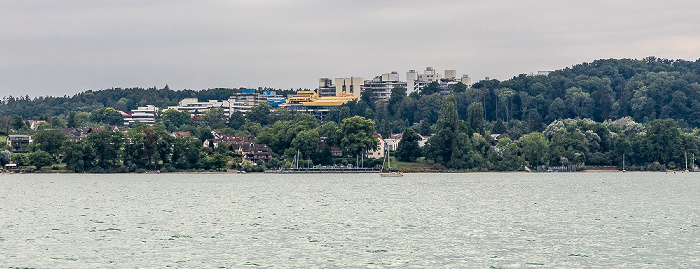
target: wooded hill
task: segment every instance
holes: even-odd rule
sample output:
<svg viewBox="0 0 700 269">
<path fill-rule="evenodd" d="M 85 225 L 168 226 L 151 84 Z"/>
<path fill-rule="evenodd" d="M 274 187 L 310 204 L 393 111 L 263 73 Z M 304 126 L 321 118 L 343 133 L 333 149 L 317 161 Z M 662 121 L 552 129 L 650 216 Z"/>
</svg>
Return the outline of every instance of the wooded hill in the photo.
<svg viewBox="0 0 700 269">
<path fill-rule="evenodd" d="M 557 118 L 590 118 L 598 122 L 630 116 L 636 121 L 644 123 L 659 118 L 673 118 L 683 127 L 700 127 L 700 61 L 672 60 L 649 57 L 641 60 L 625 59 L 614 59 L 598 60 L 555 71 L 546 76 L 534 76 L 520 75 L 504 81 L 494 80 L 483 80 L 476 83 L 468 90 L 455 93 L 459 112 L 464 115 L 469 104 L 479 101 L 483 104 L 485 121 L 491 122 L 500 119 L 512 126 L 531 127 L 523 132 L 540 130 Z M 128 111 L 147 104 L 163 107 L 175 105 L 184 98 L 195 97 L 201 100 L 223 100 L 241 89 L 172 90 L 167 85 L 163 88 L 119 88 L 82 92 L 72 96 L 54 97 L 48 96 L 32 98 L 25 96 L 5 96 L 0 104 L 0 116 L 19 115 L 26 119 L 38 118 L 43 119 L 57 115 L 67 115 L 72 111 L 90 112 L 101 107 L 112 107 L 118 110 Z M 436 122 L 441 100 L 414 96 L 415 103 L 396 104 L 389 113 L 400 111 L 387 123 L 394 132 L 400 132 L 405 125 L 413 125 L 426 118 L 431 125 Z M 376 114 L 376 107 L 371 104 L 350 104 L 351 114 L 364 115 L 368 107 Z M 415 113 L 417 107 L 431 110 L 424 113 Z M 381 127 L 381 118 L 373 117 Z M 431 91 L 423 91 L 423 96 L 429 96 Z M 371 101 L 371 95 L 362 100 Z M 284 94 L 292 91 L 279 92 Z"/>
</svg>

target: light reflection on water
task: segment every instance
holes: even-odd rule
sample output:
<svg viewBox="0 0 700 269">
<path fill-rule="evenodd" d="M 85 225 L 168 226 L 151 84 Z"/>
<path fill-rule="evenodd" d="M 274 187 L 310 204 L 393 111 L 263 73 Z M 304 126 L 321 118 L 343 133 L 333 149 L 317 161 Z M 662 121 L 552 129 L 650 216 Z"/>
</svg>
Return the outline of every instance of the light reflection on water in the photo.
<svg viewBox="0 0 700 269">
<path fill-rule="evenodd" d="M 445 267 L 511 268 L 516 267 L 550 268 L 615 267 L 700 268 L 700 205 L 700 173 L 673 174 L 655 173 L 564 173 L 538 174 L 508 173 L 474 173 L 470 174 L 407 174 L 402 178 L 381 178 L 376 175 L 177 174 L 140 175 L 0 175 L 0 267 L 66 268 L 127 267 L 203 267 L 208 268 L 275 267 L 279 268 L 338 267 L 414 268 Z"/>
</svg>

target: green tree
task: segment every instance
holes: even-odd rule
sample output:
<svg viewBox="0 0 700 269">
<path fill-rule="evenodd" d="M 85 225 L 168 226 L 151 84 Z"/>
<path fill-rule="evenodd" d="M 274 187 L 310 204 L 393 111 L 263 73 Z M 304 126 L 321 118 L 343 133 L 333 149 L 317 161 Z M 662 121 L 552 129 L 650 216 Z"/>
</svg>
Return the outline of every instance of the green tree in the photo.
<svg viewBox="0 0 700 269">
<path fill-rule="evenodd" d="M 12 156 L 11 152 L 7 150 L 3 150 L 1 151 L 0 152 L 0 168 L 4 168 L 4 165 L 8 164 L 11 160 L 11 156 Z"/>
<path fill-rule="evenodd" d="M 233 112 L 229 119 L 228 126 L 229 127 L 235 130 L 239 129 L 244 125 L 246 121 L 245 116 L 241 111 L 236 111 L 234 112 Z"/>
<path fill-rule="evenodd" d="M 463 93 L 466 92 L 468 86 L 461 82 L 459 82 L 454 84 L 449 85 L 449 90 L 450 88 L 451 93 L 455 94 L 459 93 Z"/>
<path fill-rule="evenodd" d="M 437 81 L 433 81 L 422 88 L 420 90 L 420 94 L 423 95 L 430 95 L 441 92 L 440 91 L 440 86 L 438 82 Z"/>
<path fill-rule="evenodd" d="M 469 105 L 467 113 L 468 115 L 467 119 L 469 128 L 471 132 L 481 134 L 482 136 L 485 135 L 484 119 L 483 108 L 483 104 L 479 102 L 476 102 Z"/>
<path fill-rule="evenodd" d="M 360 116 L 355 116 L 350 118 L 345 119 L 341 122 L 340 129 L 343 136 L 342 137 L 340 143 L 341 148 L 346 152 L 354 156 L 358 156 L 370 150 L 375 150 L 377 147 L 378 139 L 374 137 L 375 130 L 373 121 Z"/>
<path fill-rule="evenodd" d="M 494 134 L 503 134 L 508 133 L 508 130 L 506 126 L 503 121 L 499 118 L 493 125 L 491 133 Z"/>
<path fill-rule="evenodd" d="M 162 113 L 162 121 L 168 131 L 172 132 L 178 130 L 185 125 L 195 125 L 190 114 L 184 111 L 180 112 L 173 109 L 169 109 Z"/>
<path fill-rule="evenodd" d="M 53 157 L 57 158 L 61 151 L 61 148 L 64 142 L 68 139 L 66 135 L 59 130 L 45 130 L 39 131 L 35 134 L 34 139 L 34 143 L 36 143 L 36 147 L 41 150 L 47 152 L 53 156 Z"/>
<path fill-rule="evenodd" d="M 313 129 L 309 130 L 303 130 L 297 134 L 295 138 L 291 141 L 291 145 L 290 149 L 295 152 L 299 151 L 304 158 L 312 158 L 317 151 L 318 144 L 321 142 L 320 137 L 318 129 Z M 289 158 L 293 156 L 287 156 Z"/>
<path fill-rule="evenodd" d="M 420 148 L 418 142 L 422 139 L 413 129 L 409 128 L 405 128 L 402 134 L 402 138 L 399 142 L 396 152 L 396 156 L 399 161 L 410 162 L 414 162 L 417 158 L 422 156 L 422 151 Z"/>
<path fill-rule="evenodd" d="M 654 120 L 649 123 L 646 134 L 646 152 L 648 156 L 648 160 L 647 163 L 658 162 L 662 164 L 668 164 L 672 161 L 674 161 L 674 155 L 679 157 L 679 147 L 681 143 L 681 134 L 676 121 L 672 119 L 666 119 L 662 120 Z"/>
<path fill-rule="evenodd" d="M 271 123 L 271 111 L 272 107 L 267 102 L 263 102 L 256 106 L 250 109 L 247 113 L 247 119 L 251 122 L 258 123 L 263 126 L 267 125 Z"/>
<path fill-rule="evenodd" d="M 105 108 L 101 108 L 93 110 L 90 114 L 90 121 L 97 123 L 102 123 L 110 125 L 123 125 L 124 120 L 120 112 L 110 107 Z"/>
<path fill-rule="evenodd" d="M 116 166 L 120 165 L 120 157 L 123 140 L 123 136 L 120 132 L 115 132 L 105 129 L 95 132 L 94 132 L 87 136 L 86 141 L 86 145 L 94 150 L 96 159 L 96 164 L 103 169 L 108 170 L 116 168 Z"/>
<path fill-rule="evenodd" d="M 63 161 L 66 165 L 66 169 L 79 173 L 86 172 L 90 170 L 94 167 L 95 163 L 96 155 L 95 149 L 81 142 L 76 142 L 68 141 L 64 143 L 62 149 L 64 157 Z"/>
<path fill-rule="evenodd" d="M 30 165 L 34 165 L 39 170 L 43 167 L 49 166 L 53 164 L 53 158 L 50 154 L 46 152 L 41 150 L 36 150 L 38 151 L 31 152 L 28 156 Z"/>
<path fill-rule="evenodd" d="M 548 157 L 548 152 L 549 144 L 547 140 L 543 134 L 539 132 L 533 132 L 523 136 L 515 142 L 519 145 L 521 150 L 521 154 L 526 161 L 532 166 L 543 165 L 547 163 Z"/>
<path fill-rule="evenodd" d="M 466 124 L 459 119 L 456 107 L 456 101 L 454 96 L 450 95 L 445 100 L 440 111 L 440 115 L 436 125 L 436 134 L 430 138 L 426 146 L 426 156 L 432 159 L 437 163 L 445 165 L 450 168 L 451 163 L 453 156 L 462 156 L 461 152 L 454 151 L 463 151 L 468 152 L 469 148 L 462 148 L 468 145 L 460 134 L 464 132 Z"/>
<path fill-rule="evenodd" d="M 387 108 L 389 112 L 393 115 L 395 114 L 399 104 L 407 97 L 406 92 L 407 91 L 405 87 L 398 86 L 394 86 L 396 87 L 392 88 L 390 98 L 387 104 Z"/>
<path fill-rule="evenodd" d="M 213 129 L 223 129 L 226 125 L 226 121 L 228 117 L 222 108 L 212 108 L 203 113 L 202 119 L 205 124 L 206 125 Z"/>
</svg>

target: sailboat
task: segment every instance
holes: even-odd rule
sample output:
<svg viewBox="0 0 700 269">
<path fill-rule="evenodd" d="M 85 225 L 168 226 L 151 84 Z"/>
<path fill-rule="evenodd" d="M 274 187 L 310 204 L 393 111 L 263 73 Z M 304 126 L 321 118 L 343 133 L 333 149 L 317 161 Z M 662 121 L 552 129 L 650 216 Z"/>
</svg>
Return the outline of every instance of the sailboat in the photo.
<svg viewBox="0 0 700 269">
<path fill-rule="evenodd" d="M 389 152 L 387 147 L 385 153 L 385 158 L 382 167 L 382 172 L 380 172 L 380 176 L 383 177 L 402 177 L 404 173 L 400 171 L 395 169 L 393 170 L 391 169 Z M 388 172 L 383 172 L 384 170 L 384 163 L 387 163 Z"/>
</svg>

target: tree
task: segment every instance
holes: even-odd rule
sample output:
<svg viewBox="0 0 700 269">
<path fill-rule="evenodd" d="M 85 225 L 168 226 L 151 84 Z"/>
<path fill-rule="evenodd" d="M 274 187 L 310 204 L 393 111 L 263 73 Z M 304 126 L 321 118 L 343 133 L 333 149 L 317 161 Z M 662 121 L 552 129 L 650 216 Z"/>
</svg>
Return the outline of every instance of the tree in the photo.
<svg viewBox="0 0 700 269">
<path fill-rule="evenodd" d="M 166 127 L 168 131 L 172 132 L 178 130 L 185 125 L 193 125 L 194 123 L 190 114 L 184 111 L 180 112 L 173 109 L 169 109 L 163 112 L 162 121 Z"/>
<path fill-rule="evenodd" d="M 228 117 L 222 108 L 213 108 L 208 110 L 203 114 L 202 119 L 204 123 L 208 126 L 213 129 L 220 129 L 225 127 L 226 125 L 226 121 Z"/>
<path fill-rule="evenodd" d="M 122 114 L 111 107 L 101 108 L 93 110 L 90 114 L 90 121 L 97 123 L 102 123 L 110 125 L 123 125 L 124 120 Z"/>
<path fill-rule="evenodd" d="M 543 134 L 539 132 L 533 132 L 523 136 L 515 142 L 519 145 L 521 150 L 521 154 L 523 157 L 531 166 L 544 165 L 548 159 L 548 151 L 549 145 L 547 140 Z"/>
<path fill-rule="evenodd" d="M 463 93 L 466 92 L 468 86 L 461 82 L 459 82 L 454 84 L 449 85 L 449 90 L 450 88 L 451 93 L 455 94 L 459 93 Z"/>
<path fill-rule="evenodd" d="M 419 135 L 427 136 L 431 136 L 433 132 L 432 128 L 431 130 L 431 125 L 428 119 L 426 118 L 425 118 L 419 122 L 416 127 L 418 132 L 421 134 Z"/>
<path fill-rule="evenodd" d="M 247 113 L 247 120 L 255 123 L 258 123 L 263 126 L 270 124 L 271 118 L 271 111 L 272 107 L 267 102 L 263 102 L 256 106 L 250 109 Z"/>
<path fill-rule="evenodd" d="M 0 167 L 4 167 L 4 165 L 9 163 L 11 161 L 11 157 L 12 155 L 10 151 L 6 150 L 2 150 L 1 152 L 0 150 Z"/>
<path fill-rule="evenodd" d="M 30 155 L 28 156 L 30 165 L 34 165 L 39 170 L 43 167 L 51 165 L 53 163 L 53 159 L 50 154 L 46 152 L 41 150 L 38 150 L 28 154 Z"/>
<path fill-rule="evenodd" d="M 657 120 L 659 119 L 649 122 L 647 130 L 645 142 L 646 146 L 646 152 L 648 156 L 648 163 L 657 162 L 664 164 L 668 164 L 672 161 L 674 161 L 674 155 L 680 155 L 678 147 L 681 143 L 681 135 L 676 122 L 672 119 Z"/>
<path fill-rule="evenodd" d="M 471 132 L 481 134 L 482 136 L 485 135 L 483 107 L 483 104 L 479 102 L 476 102 L 469 105 L 467 113 L 468 115 L 467 119 L 469 128 Z"/>
<path fill-rule="evenodd" d="M 119 165 L 119 159 L 121 152 L 121 147 L 123 142 L 122 138 L 122 134 L 118 132 L 114 132 L 110 130 L 106 129 L 94 132 L 87 136 L 86 141 L 86 145 L 94 150 L 96 159 L 96 164 L 103 169 L 112 169 Z"/>
<path fill-rule="evenodd" d="M 438 82 L 436 81 L 434 81 L 421 88 L 420 93 L 422 95 L 430 95 L 441 92 L 440 91 L 440 86 Z"/>
<path fill-rule="evenodd" d="M 393 115 L 395 114 L 398 107 L 396 106 L 400 103 L 406 98 L 406 91 L 407 91 L 405 87 L 398 86 L 394 86 L 396 87 L 392 88 L 390 98 L 387 104 L 387 108 L 389 112 Z"/>
<path fill-rule="evenodd" d="M 567 103 L 571 105 L 570 109 L 576 117 L 582 118 L 584 117 L 588 117 L 593 104 L 593 99 L 590 98 L 590 94 L 577 87 L 572 87 L 566 90 L 566 97 Z"/>
<path fill-rule="evenodd" d="M 294 152 L 299 151 L 303 157 L 308 159 L 314 157 L 314 155 L 317 151 L 318 144 L 321 142 L 320 137 L 318 129 L 312 129 L 310 130 L 303 130 L 291 141 L 291 145 L 290 149 L 293 149 Z M 291 157 L 290 155 L 286 157 Z"/>
<path fill-rule="evenodd" d="M 36 133 L 34 137 L 34 141 L 39 149 L 43 151 L 47 152 L 54 157 L 57 158 L 61 151 L 62 144 L 68 139 L 64 133 L 59 130 L 43 130 Z"/>
<path fill-rule="evenodd" d="M 340 125 L 340 131 L 343 136 L 342 137 L 340 143 L 341 148 L 346 152 L 355 156 L 359 156 L 370 150 L 375 150 L 377 147 L 378 139 L 374 137 L 375 130 L 373 121 L 360 116 L 355 116 L 343 120 Z"/>
<path fill-rule="evenodd" d="M 503 134 L 508 133 L 507 127 L 506 126 L 503 121 L 499 118 L 493 125 L 491 133 L 494 134 Z"/>
<path fill-rule="evenodd" d="M 235 130 L 239 129 L 245 124 L 246 118 L 245 120 L 245 115 L 240 111 L 236 111 L 231 114 L 231 115 L 229 119 L 228 126 L 229 127 Z"/>
<path fill-rule="evenodd" d="M 422 151 L 420 148 L 418 142 L 422 139 L 413 129 L 409 128 L 405 128 L 402 134 L 402 138 L 399 142 L 396 152 L 396 156 L 399 161 L 413 162 L 422 155 Z"/>
<path fill-rule="evenodd" d="M 454 151 L 468 151 L 470 148 L 463 148 L 456 146 L 456 142 L 462 143 L 463 138 L 458 140 L 459 133 L 463 133 L 466 124 L 459 119 L 456 107 L 456 101 L 454 96 L 450 95 L 445 100 L 440 111 L 440 115 L 436 125 L 436 133 L 428 140 L 428 144 L 426 150 L 426 156 L 432 159 L 437 163 L 450 167 L 453 155 L 458 157 Z"/>
<path fill-rule="evenodd" d="M 96 157 L 96 153 L 94 148 L 90 147 L 85 144 L 81 142 L 76 142 L 68 141 L 64 143 L 62 149 L 64 157 L 63 161 L 66 165 L 66 169 L 79 173 L 86 172 L 90 170 L 94 167 Z"/>
</svg>

